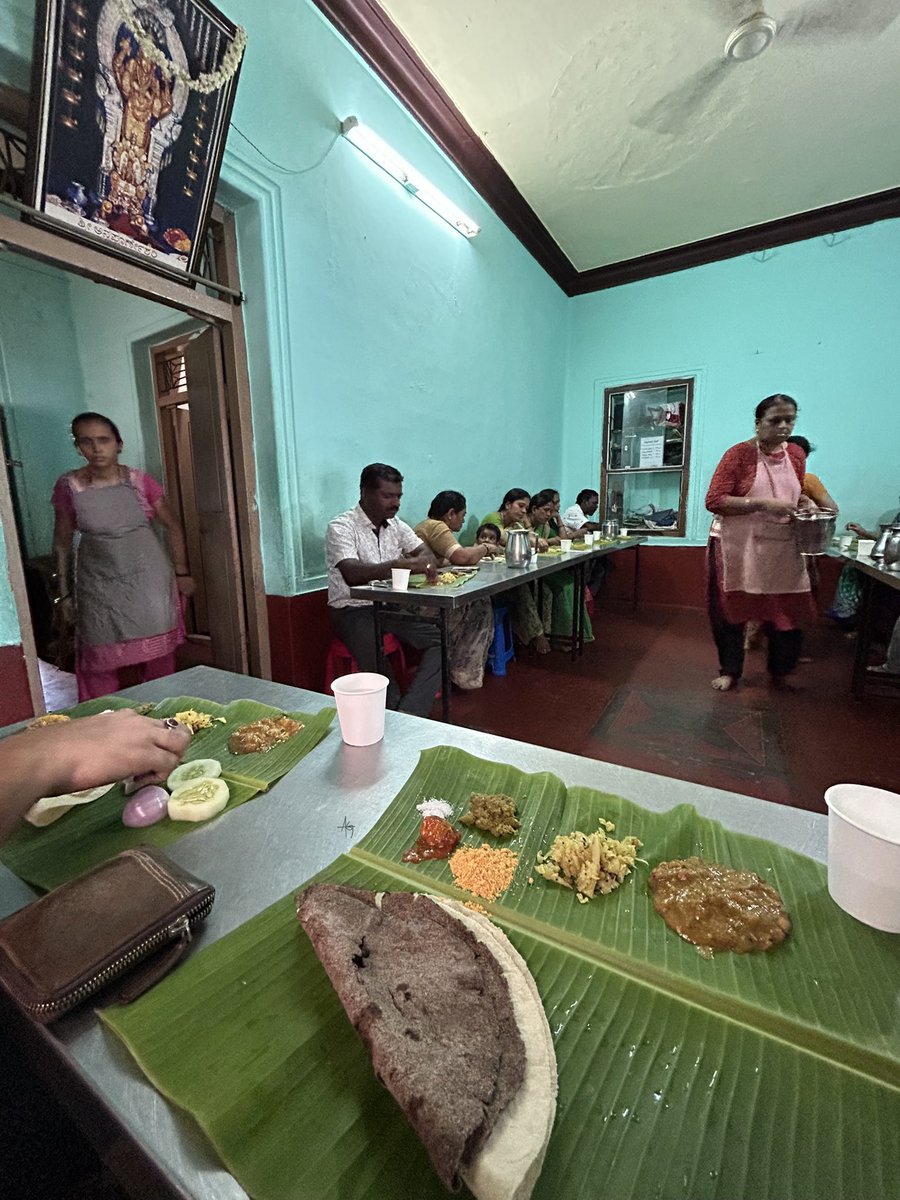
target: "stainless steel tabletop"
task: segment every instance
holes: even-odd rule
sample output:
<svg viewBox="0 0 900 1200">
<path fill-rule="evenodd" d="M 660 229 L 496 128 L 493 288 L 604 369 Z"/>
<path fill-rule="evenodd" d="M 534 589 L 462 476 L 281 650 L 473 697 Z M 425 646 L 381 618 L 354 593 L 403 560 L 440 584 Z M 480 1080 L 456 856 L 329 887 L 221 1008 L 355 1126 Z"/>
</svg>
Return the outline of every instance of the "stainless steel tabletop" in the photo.
<svg viewBox="0 0 900 1200">
<path fill-rule="evenodd" d="M 343 745 L 337 728 L 267 794 L 194 831 L 165 849 L 170 858 L 217 887 L 217 901 L 191 952 L 218 939 L 315 874 L 366 834 L 412 771 L 423 748 L 450 744 L 492 761 L 507 762 L 526 772 L 552 771 L 568 785 L 583 785 L 618 794 L 657 812 L 686 802 L 735 831 L 764 837 L 824 862 L 828 819 L 820 815 L 690 783 L 388 711 L 383 742 L 363 749 Z M 200 1200 L 246 1200 L 246 1193 L 221 1165 L 191 1121 L 156 1092 L 112 1034 L 88 1010 L 72 1014 L 39 1034 L 45 1048 L 63 1068 L 63 1077 L 86 1084 L 116 1120 L 129 1140 L 163 1172 L 172 1194 Z M 125 691 L 122 695 L 146 701 L 184 694 L 225 703 L 248 697 L 285 709 L 315 712 L 332 704 L 324 695 L 205 667 L 196 668 Z M 0 914 L 11 912 L 33 897 L 31 890 L 0 866 Z"/>
<path fill-rule="evenodd" d="M 645 544 L 647 538 L 633 537 L 613 544 L 596 546 L 589 550 L 573 551 L 557 555 L 533 555 L 528 565 L 520 568 L 509 568 L 503 558 L 493 560 L 483 559 L 473 577 L 467 583 L 453 587 L 427 586 L 398 592 L 389 586 L 365 585 L 350 587 L 351 598 L 396 605 L 412 605 L 452 609 L 461 608 L 480 598 L 489 597 L 528 582 L 551 575 L 563 569 L 579 566 L 587 562 Z"/>
<path fill-rule="evenodd" d="M 871 578 L 895 589 L 900 589 L 900 570 L 895 570 L 884 566 L 883 562 L 877 562 L 866 556 L 858 556 L 849 552 L 841 552 L 840 558 Z"/>
</svg>

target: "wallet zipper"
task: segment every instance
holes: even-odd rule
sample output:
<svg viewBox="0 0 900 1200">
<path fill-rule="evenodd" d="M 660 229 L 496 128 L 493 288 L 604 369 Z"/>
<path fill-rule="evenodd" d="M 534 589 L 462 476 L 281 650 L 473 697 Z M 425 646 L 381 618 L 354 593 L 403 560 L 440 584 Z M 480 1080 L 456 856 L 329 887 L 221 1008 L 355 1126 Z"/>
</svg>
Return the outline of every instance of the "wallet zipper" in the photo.
<svg viewBox="0 0 900 1200">
<path fill-rule="evenodd" d="M 147 938 L 94 976 L 63 996 L 48 1002 L 22 1004 L 29 1013 L 45 1015 L 71 1007 L 100 989 L 134 964 L 144 958 L 156 947 L 178 939 L 192 940 L 191 924 L 205 918 L 211 910 L 215 896 L 205 899 L 180 917 L 177 921 Z"/>
</svg>

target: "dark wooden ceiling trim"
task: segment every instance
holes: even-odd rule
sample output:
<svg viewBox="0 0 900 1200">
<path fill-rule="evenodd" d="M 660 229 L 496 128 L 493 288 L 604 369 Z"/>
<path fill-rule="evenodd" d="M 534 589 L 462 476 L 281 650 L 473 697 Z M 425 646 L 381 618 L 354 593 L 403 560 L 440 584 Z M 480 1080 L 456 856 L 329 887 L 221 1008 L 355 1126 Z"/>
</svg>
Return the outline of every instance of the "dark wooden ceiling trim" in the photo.
<svg viewBox="0 0 900 1200">
<path fill-rule="evenodd" d="M 867 196 L 853 199 L 665 250 L 581 272 L 575 278 L 568 290 L 569 295 L 585 294 L 803 240 L 900 216 L 900 187 Z"/>
<path fill-rule="evenodd" d="M 312 0 L 321 11 L 417 119 L 426 131 L 556 283 L 569 294 L 577 276 L 576 270 L 508 176 L 394 24 L 374 0 Z M 365 113 L 358 113 L 360 120 L 365 121 Z M 338 113 L 340 119 L 350 114 Z"/>
</svg>

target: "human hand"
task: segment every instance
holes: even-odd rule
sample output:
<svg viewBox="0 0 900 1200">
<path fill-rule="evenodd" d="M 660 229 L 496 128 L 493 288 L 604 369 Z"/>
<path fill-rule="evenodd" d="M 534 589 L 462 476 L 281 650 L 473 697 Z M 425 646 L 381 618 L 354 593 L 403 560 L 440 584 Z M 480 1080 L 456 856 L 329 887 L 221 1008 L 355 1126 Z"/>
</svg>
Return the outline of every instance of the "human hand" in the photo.
<svg viewBox="0 0 900 1200">
<path fill-rule="evenodd" d="M 756 503 L 763 505 L 765 511 L 774 515 L 787 517 L 796 510 L 798 506 L 794 502 L 775 498 L 762 498 Z"/>
<path fill-rule="evenodd" d="M 191 738 L 190 730 L 185 726 L 141 716 L 130 708 L 59 723 L 23 733 L 20 749 L 33 746 L 36 765 L 39 761 L 47 776 L 41 795 L 57 795 L 101 785 L 133 776 L 146 783 L 164 780 L 181 760 Z"/>
<path fill-rule="evenodd" d="M 176 587 L 180 594 L 186 598 L 193 596 L 196 590 L 196 583 L 191 575 L 176 575 Z"/>
<path fill-rule="evenodd" d="M 536 548 L 538 552 L 543 552 L 548 549 L 550 544 L 548 540 L 543 538 L 536 538 Z"/>
</svg>

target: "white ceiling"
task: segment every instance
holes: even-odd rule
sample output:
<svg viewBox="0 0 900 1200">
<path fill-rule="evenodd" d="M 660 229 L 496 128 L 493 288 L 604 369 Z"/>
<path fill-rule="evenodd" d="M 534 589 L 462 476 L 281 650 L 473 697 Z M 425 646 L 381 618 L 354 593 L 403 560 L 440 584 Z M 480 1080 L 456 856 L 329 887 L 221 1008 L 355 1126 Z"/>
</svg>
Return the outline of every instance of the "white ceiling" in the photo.
<svg viewBox="0 0 900 1200">
<path fill-rule="evenodd" d="M 724 39 L 739 20 L 761 9 L 757 0 L 378 0 L 580 272 L 900 185 L 900 0 L 768 0 L 764 9 L 781 27 L 772 45 L 757 60 L 724 64 Z"/>
</svg>

